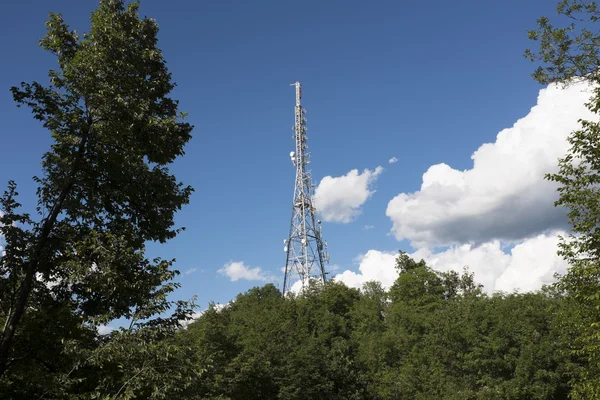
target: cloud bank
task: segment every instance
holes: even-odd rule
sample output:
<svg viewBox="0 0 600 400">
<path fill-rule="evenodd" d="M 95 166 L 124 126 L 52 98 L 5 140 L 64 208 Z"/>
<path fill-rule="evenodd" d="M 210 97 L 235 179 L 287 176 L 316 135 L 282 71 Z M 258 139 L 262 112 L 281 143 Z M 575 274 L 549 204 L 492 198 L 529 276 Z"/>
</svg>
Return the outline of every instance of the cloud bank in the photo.
<svg viewBox="0 0 600 400">
<path fill-rule="evenodd" d="M 330 222 L 348 223 L 352 221 L 362 212 L 361 207 L 374 193 L 372 186 L 383 170 L 382 166 L 379 166 L 373 170 L 366 169 L 360 174 L 356 168 L 352 170 L 345 175 L 338 177 L 327 176 L 323 178 L 315 190 L 314 201 L 315 207 L 323 220 Z"/>
<path fill-rule="evenodd" d="M 389 202 L 386 213 L 393 223 L 392 232 L 398 240 L 408 239 L 416 250 L 410 256 L 417 260 L 423 259 L 435 270 L 461 272 L 466 265 L 474 275 L 476 281 L 483 284 L 486 292 L 534 291 L 553 282 L 555 273 L 564 274 L 569 266 L 557 253 L 558 235 L 566 235 L 569 228 L 565 210 L 553 206 L 557 196 L 556 185 L 544 179 L 545 174 L 557 171 L 557 159 L 564 156 L 569 146 L 566 139 L 571 132 L 579 128 L 579 119 L 595 120 L 599 118 L 584 107 L 592 92 L 586 83 L 577 83 L 565 89 L 552 85 L 540 91 L 537 103 L 526 116 L 498 134 L 494 143 L 483 144 L 472 155 L 473 164 L 470 169 L 459 171 L 446 164 L 433 165 L 423 174 L 421 188 L 413 193 L 400 193 Z M 360 260 L 358 271 L 345 270 L 334 278 L 353 287 L 360 287 L 368 280 L 380 281 L 385 287 L 390 287 L 398 276 L 394 267 L 397 254 L 370 250 Z M 505 251 L 508 244 L 514 245 L 510 251 Z"/>
<path fill-rule="evenodd" d="M 473 168 L 463 171 L 456 170 L 445 164 L 433 165 L 424 173 L 420 190 L 413 193 L 400 193 L 389 202 L 386 213 L 393 223 L 392 232 L 398 240 L 408 239 L 414 247 L 431 247 L 471 243 L 484 243 L 496 240 L 516 242 L 545 231 L 568 229 L 565 210 L 554 207 L 553 202 L 557 197 L 555 184 L 545 180 L 544 175 L 557 170 L 557 159 L 563 156 L 568 149 L 567 135 L 579 127 L 578 119 L 594 119 L 593 114 L 583 105 L 590 97 L 589 87 L 584 83 L 577 83 L 564 90 L 554 85 L 540 91 L 537 103 L 526 116 L 498 134 L 494 143 L 483 144 L 472 156 Z"/>
<path fill-rule="evenodd" d="M 497 291 L 510 292 L 517 290 L 522 292 L 538 290 L 545 284 L 553 283 L 555 273 L 564 274 L 568 264 L 556 254 L 558 241 L 557 232 L 546 234 L 541 234 L 525 240 L 516 246 L 507 254 L 503 251 L 501 242 L 496 240 L 479 246 L 474 246 L 469 244 L 453 246 L 442 252 L 436 253 L 426 249 L 421 249 L 409 255 L 416 260 L 424 259 L 430 267 L 440 272 L 455 271 L 460 273 L 466 265 L 474 274 L 475 281 L 484 285 L 484 289 L 488 294 Z M 348 270 L 336 275 L 335 279 L 342 282 L 351 287 L 360 288 L 365 282 L 373 280 L 381 282 L 384 287 L 389 288 L 394 282 L 398 275 L 395 266 L 396 253 L 390 253 L 374 250 L 370 250 L 361 258 L 358 273 Z"/>
</svg>

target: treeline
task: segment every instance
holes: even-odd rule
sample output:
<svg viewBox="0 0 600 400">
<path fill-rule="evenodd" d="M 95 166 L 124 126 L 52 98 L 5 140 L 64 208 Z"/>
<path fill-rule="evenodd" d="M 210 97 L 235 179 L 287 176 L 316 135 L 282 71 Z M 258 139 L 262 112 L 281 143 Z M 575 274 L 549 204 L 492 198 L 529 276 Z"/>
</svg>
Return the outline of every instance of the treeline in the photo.
<svg viewBox="0 0 600 400">
<path fill-rule="evenodd" d="M 360 291 L 335 281 L 312 285 L 301 293 L 285 296 L 272 284 L 253 288 L 224 306 L 212 305 L 190 324 L 181 326 L 186 317 L 184 307 L 171 318 L 158 318 L 101 336 L 65 308 L 47 308 L 48 314 L 30 333 L 15 347 L 24 359 L 16 361 L 0 380 L 0 392 L 6 399 L 147 399 L 217 400 L 410 399 L 489 399 L 534 400 L 566 399 L 573 393 L 573 385 L 597 385 L 584 377 L 593 370 L 588 362 L 574 351 L 574 342 L 582 338 L 578 331 L 584 321 L 579 318 L 581 308 L 565 291 L 561 282 L 535 293 L 485 294 L 472 273 L 439 272 L 400 253 L 396 262 L 398 277 L 388 291 L 377 282 L 367 282 Z"/>
<path fill-rule="evenodd" d="M 185 331 L 179 334 L 178 340 L 193 349 L 199 360 L 198 368 L 203 372 L 181 396 L 187 399 L 445 399 L 566 399 L 570 391 L 569 375 L 586 366 L 569 353 L 571 338 L 567 327 L 573 323 L 568 302 L 552 287 L 536 293 L 485 295 L 471 273 L 439 273 L 401 253 L 397 260 L 398 278 L 387 292 L 376 282 L 367 283 L 360 291 L 332 281 L 322 286 L 316 285 L 299 295 L 285 299 L 273 285 L 252 288 L 224 307 L 211 307 Z"/>
</svg>

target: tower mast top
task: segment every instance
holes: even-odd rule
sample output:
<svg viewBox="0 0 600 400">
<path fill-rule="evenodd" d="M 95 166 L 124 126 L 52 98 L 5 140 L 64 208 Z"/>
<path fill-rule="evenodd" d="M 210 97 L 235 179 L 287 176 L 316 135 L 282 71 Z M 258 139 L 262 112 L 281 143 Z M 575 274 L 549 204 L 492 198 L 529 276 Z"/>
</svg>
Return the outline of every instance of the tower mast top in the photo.
<svg viewBox="0 0 600 400">
<path fill-rule="evenodd" d="M 294 82 L 296 83 L 291 84 L 291 86 L 295 86 L 296 90 L 296 106 L 301 106 L 300 102 L 302 95 L 302 90 L 301 85 L 299 81 Z"/>
</svg>

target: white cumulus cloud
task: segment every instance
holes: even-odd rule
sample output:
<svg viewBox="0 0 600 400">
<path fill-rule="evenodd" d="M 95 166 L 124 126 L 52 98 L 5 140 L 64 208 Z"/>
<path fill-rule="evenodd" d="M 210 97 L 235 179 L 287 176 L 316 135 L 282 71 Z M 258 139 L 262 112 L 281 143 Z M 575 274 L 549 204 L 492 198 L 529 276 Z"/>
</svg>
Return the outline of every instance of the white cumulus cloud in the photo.
<svg viewBox="0 0 600 400">
<path fill-rule="evenodd" d="M 110 333 L 115 330 L 115 329 L 107 325 L 99 325 L 97 329 L 99 334 L 102 335 L 106 335 Z"/>
<path fill-rule="evenodd" d="M 264 273 L 260 267 L 253 268 L 244 264 L 244 262 L 230 262 L 226 264 L 222 268 L 217 271 L 218 273 L 226 276 L 232 281 L 244 280 L 255 281 L 266 281 L 270 279 L 270 277 Z"/>
<path fill-rule="evenodd" d="M 359 272 L 348 270 L 336 275 L 334 279 L 343 282 L 350 287 L 361 288 L 364 283 L 370 281 L 379 281 L 384 287 L 389 288 L 397 278 L 398 274 L 395 268 L 395 260 L 398 253 L 383 252 L 376 250 L 369 250 L 366 254 L 359 258 L 360 264 L 358 268 Z"/>
<path fill-rule="evenodd" d="M 568 229 L 565 210 L 554 207 L 553 203 L 557 196 L 555 184 L 545 180 L 544 175 L 557 170 L 557 159 L 568 151 L 567 135 L 579 127 L 578 119 L 594 119 L 593 115 L 584 105 L 591 93 L 586 83 L 579 83 L 563 89 L 553 85 L 540 91 L 537 103 L 526 116 L 498 134 L 494 143 L 483 144 L 472 156 L 473 164 L 471 169 L 459 171 L 445 164 L 433 165 L 424 173 L 420 190 L 413 193 L 401 193 L 389 202 L 386 213 L 393 223 L 392 231 L 398 240 L 409 239 L 414 247 L 430 247 L 470 243 L 479 244 L 496 240 L 515 242 L 554 229 Z"/>
<path fill-rule="evenodd" d="M 392 158 L 388 160 L 389 165 L 390 164 L 393 164 L 397 162 L 398 160 L 398 158 L 396 157 L 392 157 Z"/>
<path fill-rule="evenodd" d="M 484 290 L 489 293 L 496 291 L 510 292 L 517 290 L 522 292 L 537 290 L 544 284 L 549 284 L 553 282 L 555 273 L 562 274 L 566 272 L 567 264 L 561 257 L 556 254 L 558 241 L 557 234 L 553 232 L 548 234 L 541 234 L 523 241 L 516 245 L 509 253 L 505 253 L 500 242 L 496 240 L 477 246 L 469 244 L 453 246 L 444 251 L 435 253 L 427 249 L 420 249 L 409 255 L 416 260 L 424 259 L 430 267 L 438 271 L 446 272 L 452 270 L 460 273 L 466 265 L 473 274 L 476 281 L 484 285 Z M 362 258 L 357 272 L 347 270 L 335 276 L 336 280 L 344 282 L 347 286 L 359 288 L 366 282 L 373 280 L 381 282 L 384 287 L 389 288 L 398 276 L 395 266 L 395 259 L 398 253 L 388 253 L 370 249 Z"/>
<path fill-rule="evenodd" d="M 453 270 L 459 272 L 464 266 L 468 266 L 470 271 L 474 273 L 476 281 L 482 283 L 488 292 L 499 291 L 509 292 L 516 290 L 523 292 L 537 290 L 544 284 L 554 283 L 554 273 L 562 274 L 566 272 L 568 265 L 557 253 L 559 240 L 555 232 L 540 234 L 525 240 L 516 245 L 508 254 L 503 251 L 500 242 L 496 240 L 476 247 L 469 244 L 454 246 L 443 252 L 435 254 L 427 250 L 419 250 L 412 255 L 416 258 L 425 259 L 432 268 L 442 271 Z"/>
<path fill-rule="evenodd" d="M 321 216 L 323 220 L 331 222 L 349 223 L 357 216 L 361 213 L 361 206 L 376 192 L 371 188 L 377 178 L 384 169 L 380 166 L 372 170 L 366 169 L 360 174 L 356 168 L 352 170 L 345 175 L 338 177 L 327 176 L 323 178 L 315 190 L 314 201 L 316 209 Z"/>
</svg>

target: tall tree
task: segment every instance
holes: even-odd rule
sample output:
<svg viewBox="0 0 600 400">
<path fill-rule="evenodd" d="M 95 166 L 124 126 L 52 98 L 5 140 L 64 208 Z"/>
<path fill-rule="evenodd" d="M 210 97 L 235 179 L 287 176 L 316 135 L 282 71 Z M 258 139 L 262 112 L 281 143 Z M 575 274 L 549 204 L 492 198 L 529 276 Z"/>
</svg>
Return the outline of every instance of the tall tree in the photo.
<svg viewBox="0 0 600 400">
<path fill-rule="evenodd" d="M 547 175 L 547 179 L 559 183 L 559 198 L 555 205 L 567 208 L 573 234 L 561 241 L 559 253 L 571 264 L 568 273 L 561 279 L 560 286 L 567 295 L 567 301 L 574 303 L 573 312 L 577 313 L 572 320 L 580 322 L 575 326 L 570 326 L 575 337 L 571 342 L 573 355 L 584 363 L 585 367 L 573 372 L 573 398 L 600 398 L 600 286 L 600 125 L 596 119 L 589 121 L 580 121 L 581 129 L 571 133 L 568 139 L 570 146 L 568 153 L 559 160 L 559 169 L 557 173 Z M 593 113 L 598 114 L 600 110 L 600 35 L 597 24 L 600 18 L 600 10 L 595 1 L 579 0 L 561 0 L 557 7 L 561 25 L 553 25 L 547 17 L 539 18 L 537 29 L 529 31 L 529 38 L 539 43 L 539 49 L 535 52 L 527 49 L 526 57 L 541 63 L 532 76 L 539 82 L 545 84 L 551 83 L 568 84 L 576 80 L 589 81 L 591 88 L 591 97 L 587 105 Z"/>
<path fill-rule="evenodd" d="M 92 326 L 122 317 L 140 321 L 170 308 L 167 296 L 177 285 L 171 281 L 177 272 L 170 269 L 174 260 L 148 259 L 145 255 L 145 244 L 149 241 L 164 243 L 181 232 L 174 225 L 174 213 L 188 202 L 193 188 L 179 183 L 168 167 L 183 151 L 184 146 L 191 138 L 192 126 L 182 121 L 184 114 L 178 111 L 178 102 L 168 97 L 174 86 L 157 42 L 158 25 L 153 19 L 138 17 L 139 1 L 126 5 L 123 0 L 101 0 L 98 9 L 92 13 L 90 31 L 81 37 L 67 26 L 60 14 L 50 14 L 45 35 L 39 45 L 56 57 L 59 66 L 49 72 L 50 84 L 24 83 L 11 89 L 16 103 L 30 107 L 35 117 L 50 131 L 53 141 L 51 148 L 42 158 L 43 175 L 35 178 L 38 188 L 38 218 L 18 212 L 16 184 L 12 181 L 1 200 L 0 235 L 5 237 L 4 253 L 0 257 L 0 321 L 3 325 L 0 335 L 0 378 L 10 366 L 28 357 L 14 346 L 37 318 L 42 318 L 52 304 L 67 306 L 80 324 Z"/>
</svg>

